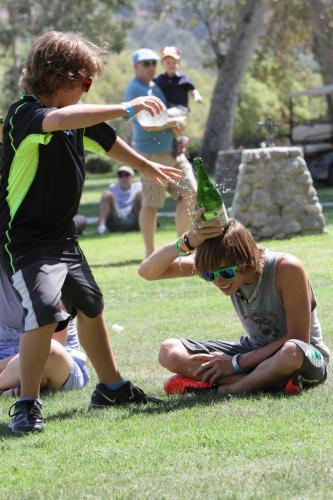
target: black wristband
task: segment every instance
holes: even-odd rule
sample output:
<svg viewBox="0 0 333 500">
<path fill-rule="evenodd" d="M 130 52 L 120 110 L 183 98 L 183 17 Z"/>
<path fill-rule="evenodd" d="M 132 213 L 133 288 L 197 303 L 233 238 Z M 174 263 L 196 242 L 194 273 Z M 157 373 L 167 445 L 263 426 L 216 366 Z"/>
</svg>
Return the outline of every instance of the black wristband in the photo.
<svg viewBox="0 0 333 500">
<path fill-rule="evenodd" d="M 195 249 L 190 243 L 189 241 L 188 234 L 185 232 L 183 236 L 183 240 L 185 245 L 189 250 L 194 251 Z"/>
</svg>

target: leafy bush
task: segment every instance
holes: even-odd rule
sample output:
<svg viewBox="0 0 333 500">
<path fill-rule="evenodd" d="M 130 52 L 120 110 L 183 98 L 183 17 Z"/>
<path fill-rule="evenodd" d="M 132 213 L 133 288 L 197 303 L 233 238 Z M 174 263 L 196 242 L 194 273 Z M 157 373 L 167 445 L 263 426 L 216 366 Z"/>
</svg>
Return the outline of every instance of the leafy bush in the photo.
<svg viewBox="0 0 333 500">
<path fill-rule="evenodd" d="M 103 155 L 97 154 L 88 154 L 86 160 L 86 168 L 87 172 L 92 173 L 111 173 L 113 169 L 114 164 L 111 159 Z"/>
<path fill-rule="evenodd" d="M 259 143 L 265 138 L 265 131 L 257 126 L 258 121 L 264 121 L 270 115 L 276 123 L 281 122 L 281 104 L 276 93 L 263 82 L 257 81 L 248 73 L 244 80 L 236 113 L 234 142 L 236 147 L 242 146 L 245 147 L 258 147 Z"/>
</svg>

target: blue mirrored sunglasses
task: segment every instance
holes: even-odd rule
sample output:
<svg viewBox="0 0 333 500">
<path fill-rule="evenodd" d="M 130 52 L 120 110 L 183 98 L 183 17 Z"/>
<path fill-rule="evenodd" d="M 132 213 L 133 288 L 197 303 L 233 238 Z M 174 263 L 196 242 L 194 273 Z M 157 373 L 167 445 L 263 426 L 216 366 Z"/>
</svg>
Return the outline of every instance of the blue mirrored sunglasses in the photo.
<svg viewBox="0 0 333 500">
<path fill-rule="evenodd" d="M 217 278 L 221 278 L 225 280 L 230 280 L 235 278 L 237 273 L 238 269 L 236 265 L 231 266 L 223 267 L 215 271 L 211 271 L 203 272 L 201 276 L 204 280 L 209 281 L 213 281 Z"/>
</svg>

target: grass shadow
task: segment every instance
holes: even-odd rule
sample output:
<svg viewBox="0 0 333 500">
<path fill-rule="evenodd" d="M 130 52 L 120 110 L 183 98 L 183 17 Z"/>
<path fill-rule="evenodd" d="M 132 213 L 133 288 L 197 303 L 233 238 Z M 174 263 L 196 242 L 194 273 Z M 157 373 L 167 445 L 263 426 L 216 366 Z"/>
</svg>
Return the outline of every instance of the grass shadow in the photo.
<svg viewBox="0 0 333 500">
<path fill-rule="evenodd" d="M 259 392 L 255 394 L 224 395 L 209 391 L 201 393 L 191 393 L 180 396 L 176 395 L 170 396 L 163 400 L 158 404 L 153 403 L 136 405 L 121 405 L 108 408 L 94 409 L 90 410 L 88 405 L 73 407 L 64 411 L 59 411 L 45 416 L 46 426 L 48 422 L 61 422 L 68 419 L 82 418 L 89 419 L 98 417 L 102 420 L 106 418 L 109 419 L 123 421 L 138 416 L 151 416 L 172 413 L 196 407 L 220 404 L 231 404 L 238 400 L 243 399 L 252 400 L 254 403 L 264 398 L 277 399 L 287 399 L 296 397 L 282 392 Z M 0 423 L 0 439 L 17 438 L 22 438 L 26 434 L 15 434 L 10 431 L 8 424 Z"/>
<path fill-rule="evenodd" d="M 237 398 L 228 396 L 228 397 L 211 392 L 206 393 L 197 394 L 191 393 L 180 396 L 175 395 L 163 400 L 158 404 L 150 403 L 146 404 L 122 406 L 115 408 L 117 411 L 117 415 L 112 415 L 113 419 L 118 420 L 123 420 L 140 415 L 144 416 L 149 415 L 155 415 L 164 414 L 200 406 L 214 405 L 218 403 L 229 403 Z M 92 416 L 96 415 L 107 416 L 110 409 L 107 408 L 103 409 L 90 410 L 87 414 Z"/>
<path fill-rule="evenodd" d="M 160 404 L 155 404 L 151 403 L 143 405 L 138 405 L 120 406 L 116 408 L 117 414 L 112 414 L 112 420 L 125 420 L 134 416 L 156 415 L 172 413 L 186 409 L 190 409 L 196 407 L 220 404 L 232 404 L 236 401 L 241 399 L 251 400 L 255 402 L 268 397 L 271 399 L 286 399 L 296 396 L 287 395 L 281 392 L 272 393 L 262 392 L 255 394 L 224 395 L 209 391 L 201 393 L 191 393 L 180 396 L 174 395 L 162 400 Z M 103 417 L 107 416 L 111 409 L 106 408 L 88 411 L 87 415 L 100 415 Z"/>
<path fill-rule="evenodd" d="M 8 423 L 0 423 L 0 439 L 13 438 L 18 438 L 23 436 L 21 435 L 12 433 L 8 426 L 9 420 Z"/>
</svg>

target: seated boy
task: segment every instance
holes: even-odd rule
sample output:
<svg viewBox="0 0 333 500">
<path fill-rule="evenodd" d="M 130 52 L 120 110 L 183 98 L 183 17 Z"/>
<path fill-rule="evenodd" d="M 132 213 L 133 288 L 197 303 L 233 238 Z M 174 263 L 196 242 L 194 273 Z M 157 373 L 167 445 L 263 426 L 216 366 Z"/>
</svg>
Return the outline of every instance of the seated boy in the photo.
<svg viewBox="0 0 333 500">
<path fill-rule="evenodd" d="M 130 167 L 123 165 L 117 171 L 118 182 L 110 184 L 108 190 L 103 193 L 100 203 L 100 208 L 97 232 L 101 235 L 105 234 L 107 229 L 111 232 L 118 231 L 130 231 L 139 229 L 139 215 L 142 199 L 142 182 L 134 182 L 135 171 Z"/>
<path fill-rule="evenodd" d="M 4 396 L 20 396 L 19 375 L 19 342 L 22 332 L 24 312 L 10 281 L 0 267 L 0 301 L 1 305 L 0 312 L 0 393 Z M 41 380 L 41 388 L 47 391 L 80 389 L 86 385 L 90 378 L 88 369 L 86 365 L 86 355 L 81 351 L 75 324 L 73 319 L 64 330 L 53 334 L 50 350 Z"/>
<path fill-rule="evenodd" d="M 303 266 L 297 258 L 288 254 L 273 251 L 259 247 L 248 230 L 237 219 L 231 219 L 225 227 L 217 220 L 204 222 L 200 220 L 204 209 L 199 210 L 189 230 L 176 242 L 165 245 L 156 251 L 141 264 L 139 274 L 149 280 L 199 276 L 205 282 L 214 285 L 221 295 L 229 297 L 245 331 L 238 343 L 222 340 L 168 339 L 162 343 L 159 356 L 160 364 L 177 375 L 166 381 L 165 388 L 167 393 L 183 393 L 193 390 L 215 390 L 222 394 L 247 394 L 265 390 L 283 390 L 289 394 L 298 394 L 304 387 L 313 387 L 326 381 L 329 358 L 329 351 L 323 340 L 314 294 Z M 220 309 L 217 313 L 225 327 L 227 320 Z"/>
</svg>

